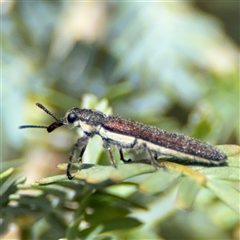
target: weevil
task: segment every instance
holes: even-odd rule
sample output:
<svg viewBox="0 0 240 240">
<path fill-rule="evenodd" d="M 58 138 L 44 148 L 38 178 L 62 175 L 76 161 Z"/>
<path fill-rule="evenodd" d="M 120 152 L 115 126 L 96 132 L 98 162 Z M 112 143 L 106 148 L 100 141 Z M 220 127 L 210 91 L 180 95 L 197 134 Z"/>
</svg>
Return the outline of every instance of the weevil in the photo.
<svg viewBox="0 0 240 240">
<path fill-rule="evenodd" d="M 149 156 L 151 163 L 154 167 L 159 168 L 160 166 L 157 160 L 159 155 L 167 155 L 177 159 L 181 159 L 190 162 L 217 166 L 227 162 L 227 156 L 215 147 L 209 144 L 193 138 L 177 133 L 173 133 L 129 119 L 117 116 L 108 116 L 97 110 L 85 109 L 74 107 L 67 111 L 64 118 L 58 118 L 52 114 L 49 110 L 40 103 L 36 103 L 37 106 L 55 119 L 55 122 L 48 126 L 28 125 L 23 125 L 19 127 L 20 129 L 29 128 L 46 128 L 49 133 L 64 125 L 81 128 L 84 134 L 84 135 L 77 140 L 70 154 L 66 174 L 69 180 L 73 178 L 70 172 L 74 154 L 77 149 L 80 149 L 79 162 L 82 162 L 82 158 L 88 143 L 89 139 L 95 135 L 99 135 L 102 138 L 103 148 L 107 149 L 111 163 L 115 168 L 116 165 L 110 145 L 117 146 L 119 152 L 120 158 L 124 163 L 130 162 L 131 159 L 125 160 L 122 149 L 126 149 L 145 150 Z"/>
</svg>

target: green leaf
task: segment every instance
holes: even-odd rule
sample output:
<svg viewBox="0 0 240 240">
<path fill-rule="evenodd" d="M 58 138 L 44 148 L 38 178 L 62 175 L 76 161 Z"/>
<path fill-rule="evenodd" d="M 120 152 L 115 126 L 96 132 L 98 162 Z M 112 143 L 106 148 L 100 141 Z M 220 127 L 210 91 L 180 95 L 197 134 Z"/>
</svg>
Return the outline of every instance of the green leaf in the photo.
<svg viewBox="0 0 240 240">
<path fill-rule="evenodd" d="M 225 153 L 228 157 L 232 157 L 239 156 L 240 154 L 240 147 L 239 145 L 227 144 L 225 145 L 221 145 L 215 146 L 219 149 Z"/>
<path fill-rule="evenodd" d="M 10 169 L 5 170 L 7 171 L 1 172 L 0 177 L 0 186 L 2 186 L 13 173 L 14 172 L 14 168 L 8 168 Z"/>
<path fill-rule="evenodd" d="M 16 192 L 18 188 L 17 187 L 18 184 L 25 182 L 26 178 L 25 177 L 21 177 L 15 180 L 11 183 L 8 185 L 6 184 L 2 187 L 1 188 L 0 199 L 1 197 L 1 204 L 2 206 L 6 205 L 9 201 L 10 197 L 10 195 Z"/>
<path fill-rule="evenodd" d="M 83 180 L 90 184 L 95 185 L 99 185 L 99 187 L 103 185 L 109 184 L 115 182 L 120 182 L 126 179 L 142 174 L 154 172 L 157 170 L 152 166 L 147 164 L 135 163 L 131 163 L 133 164 L 123 164 L 117 165 L 117 169 L 112 166 L 90 165 L 92 164 L 73 164 L 73 169 L 80 169 L 75 173 L 74 174 L 74 178 L 76 179 Z M 67 164 L 62 164 L 58 167 L 65 170 L 66 168 Z"/>
<path fill-rule="evenodd" d="M 197 171 L 205 175 L 208 179 L 211 178 L 226 180 L 231 181 L 240 181 L 240 169 L 235 167 L 212 167 L 208 168 L 202 168 Z"/>
<path fill-rule="evenodd" d="M 228 159 L 227 163 L 228 163 L 229 166 L 234 167 L 240 168 L 240 146 L 238 145 L 218 145 L 220 146 L 216 146 L 227 155 Z"/>
<path fill-rule="evenodd" d="M 235 211 L 239 214 L 240 212 L 240 193 L 236 190 L 229 184 L 228 185 L 225 181 L 213 179 L 209 179 L 209 180 L 206 185 L 207 189 L 208 188 L 218 197 L 226 204 Z"/>
<path fill-rule="evenodd" d="M 115 219 L 111 221 L 104 225 L 103 233 L 104 231 L 108 231 L 124 229 L 127 229 L 136 227 L 142 224 L 141 223 L 139 220 L 138 220 L 134 218 L 130 217 L 123 217 L 125 218 L 121 218 Z"/>
<path fill-rule="evenodd" d="M 78 233 L 78 228 L 81 220 L 84 219 L 84 213 L 88 203 L 90 196 L 93 194 L 92 191 L 88 191 L 83 197 L 76 212 L 73 220 L 69 225 L 67 229 L 66 234 L 67 239 L 75 239 Z"/>
<path fill-rule="evenodd" d="M 159 170 L 156 172 L 151 174 L 151 176 L 146 180 L 139 184 L 139 188 L 143 191 L 150 194 L 156 194 L 162 192 L 172 185 L 176 184 L 178 181 L 181 175 L 181 173 L 176 171 L 166 170 Z"/>
<path fill-rule="evenodd" d="M 47 178 L 42 178 L 36 181 L 36 183 L 32 184 L 32 186 L 36 185 L 36 186 L 40 184 L 42 185 L 51 184 L 56 182 L 60 182 L 68 180 L 67 176 L 65 175 L 55 175 L 57 176 L 45 177 Z"/>
<path fill-rule="evenodd" d="M 58 198 L 66 200 L 70 200 L 73 198 L 75 191 L 70 188 L 68 188 L 54 184 L 48 185 L 31 184 L 25 184 L 27 185 L 22 184 L 17 187 L 22 190 L 34 190 L 36 191 L 32 191 L 31 194 L 33 197 L 34 193 L 35 192 L 36 192 L 35 197 L 39 196 L 38 192 L 41 192 L 41 196 L 42 194 L 46 196 L 46 195 L 51 194 L 55 196 L 56 197 L 60 197 Z"/>
<path fill-rule="evenodd" d="M 197 194 L 200 190 L 201 185 L 199 182 L 192 178 L 188 177 L 183 177 L 185 178 L 182 178 L 180 183 L 179 185 L 177 197 L 176 201 L 179 208 L 188 210 L 192 209 L 192 207 L 195 201 Z"/>
<path fill-rule="evenodd" d="M 59 233 L 61 233 L 61 236 L 63 236 L 66 230 L 66 225 L 64 221 L 63 220 L 63 216 L 62 218 L 61 213 L 57 213 L 53 212 L 51 214 L 47 215 L 46 219 L 49 223 L 52 228 Z"/>
<path fill-rule="evenodd" d="M 168 169 L 174 170 L 179 172 L 186 176 L 189 176 L 197 181 L 202 184 L 204 184 L 207 180 L 207 179 L 203 174 L 199 173 L 195 167 L 190 165 L 191 166 L 184 166 L 186 165 L 179 164 L 172 162 L 164 162 L 164 166 Z"/>
</svg>

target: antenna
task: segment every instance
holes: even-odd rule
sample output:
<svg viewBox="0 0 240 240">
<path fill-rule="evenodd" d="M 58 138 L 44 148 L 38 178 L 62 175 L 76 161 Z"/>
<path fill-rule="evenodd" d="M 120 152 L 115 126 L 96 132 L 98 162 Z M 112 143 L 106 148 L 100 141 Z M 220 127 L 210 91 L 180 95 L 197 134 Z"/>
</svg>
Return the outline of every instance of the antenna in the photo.
<svg viewBox="0 0 240 240">
<path fill-rule="evenodd" d="M 45 129 L 49 128 L 47 126 L 33 125 L 22 125 L 18 127 L 19 129 L 32 128 L 47 128 Z"/>
<path fill-rule="evenodd" d="M 56 122 L 55 122 L 49 126 L 33 125 L 23 125 L 19 126 L 19 129 L 32 128 L 43 128 L 47 129 L 48 132 L 50 132 L 57 128 L 58 127 L 63 125 L 62 121 L 55 116 L 44 106 L 40 103 L 36 103 L 37 106 L 45 112 L 56 120 Z"/>
<path fill-rule="evenodd" d="M 54 114 L 52 113 L 45 107 L 40 103 L 36 103 L 37 106 L 44 111 L 49 115 L 53 117 L 56 121 L 60 121 L 59 120 L 56 116 L 52 115 Z"/>
</svg>

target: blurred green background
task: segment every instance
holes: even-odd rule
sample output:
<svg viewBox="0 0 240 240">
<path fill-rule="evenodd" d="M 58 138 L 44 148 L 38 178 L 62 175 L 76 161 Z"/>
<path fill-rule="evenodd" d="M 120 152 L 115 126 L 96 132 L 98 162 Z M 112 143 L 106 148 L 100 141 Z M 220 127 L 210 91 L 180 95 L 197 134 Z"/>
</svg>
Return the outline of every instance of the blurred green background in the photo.
<svg viewBox="0 0 240 240">
<path fill-rule="evenodd" d="M 32 182 L 40 177 L 53 175 L 56 171 L 56 163 L 67 162 L 68 154 L 76 137 L 74 132 L 63 128 L 49 135 L 43 130 L 19 130 L 18 125 L 31 124 L 48 125 L 53 122 L 51 118 L 35 106 L 35 102 L 40 102 L 61 118 L 70 107 L 79 106 L 85 94 L 90 93 L 101 99 L 106 97 L 115 114 L 123 116 L 168 130 L 180 132 L 214 144 L 239 144 L 239 3 L 234 1 L 222 2 L 191 1 L 183 2 L 82 2 L 42 1 L 13 1 L 1 3 L 1 40 L 2 50 L 1 64 L 2 68 L 1 111 L 2 115 L 1 130 L 1 151 L 2 171 L 11 166 L 18 167 L 19 175 L 27 176 L 27 181 Z"/>
</svg>

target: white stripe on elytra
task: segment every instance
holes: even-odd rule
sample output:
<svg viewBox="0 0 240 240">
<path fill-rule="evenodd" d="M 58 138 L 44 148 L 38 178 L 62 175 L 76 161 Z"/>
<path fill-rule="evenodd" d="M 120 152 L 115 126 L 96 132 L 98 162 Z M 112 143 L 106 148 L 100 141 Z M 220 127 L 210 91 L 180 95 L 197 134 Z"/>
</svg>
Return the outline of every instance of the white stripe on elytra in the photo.
<svg viewBox="0 0 240 240">
<path fill-rule="evenodd" d="M 119 144 L 123 148 L 130 148 L 128 147 L 139 149 L 143 149 L 147 148 L 156 153 L 164 155 L 169 155 L 177 158 L 180 159 L 198 162 L 207 163 L 207 164 L 212 163 L 217 165 L 221 163 L 221 161 L 212 161 L 208 159 L 194 155 L 186 153 L 181 152 L 179 151 L 155 144 L 145 140 L 131 136 L 126 135 L 107 130 L 102 127 L 101 127 L 99 131 L 99 135 L 103 138 Z"/>
<path fill-rule="evenodd" d="M 162 146 L 160 146 L 157 144 L 138 138 L 131 136 L 113 132 L 113 131 L 106 130 L 105 128 L 100 125 L 95 126 L 87 123 L 83 121 L 76 121 L 73 126 L 79 126 L 80 125 L 83 131 L 89 133 L 97 133 L 104 139 L 109 140 L 114 143 L 118 144 L 123 148 L 130 148 L 143 149 L 147 148 L 156 153 L 164 155 L 169 155 L 177 158 L 180 159 L 205 163 L 209 164 L 210 163 L 216 164 L 217 165 L 221 163 L 221 161 L 212 161 L 208 159 L 194 155 L 182 152 Z"/>
<path fill-rule="evenodd" d="M 221 163 L 217 161 L 215 162 L 211 161 L 208 159 L 194 155 L 186 153 L 184 153 L 179 151 L 155 144 L 145 140 L 139 139 L 137 139 L 136 147 L 138 148 L 142 148 L 145 146 L 150 149 L 150 150 L 158 153 L 163 155 L 167 155 L 175 157 L 179 159 L 185 159 L 190 161 L 194 161 L 198 162 L 207 163 L 209 164 L 210 162 L 214 164 L 214 163 L 216 164 Z"/>
<path fill-rule="evenodd" d="M 116 133 L 112 131 L 107 130 L 102 127 L 103 128 L 100 128 L 99 132 L 98 132 L 101 137 L 105 139 L 110 140 L 114 142 L 118 143 L 124 148 L 129 148 L 133 147 L 133 145 L 135 141 L 135 137 L 130 136 L 118 133 Z"/>
</svg>

